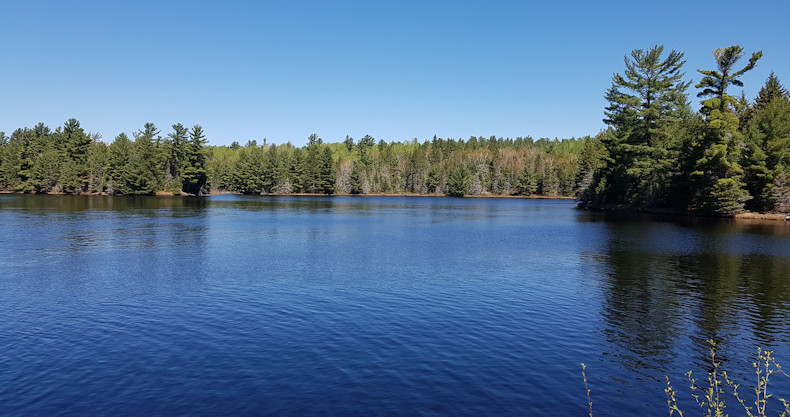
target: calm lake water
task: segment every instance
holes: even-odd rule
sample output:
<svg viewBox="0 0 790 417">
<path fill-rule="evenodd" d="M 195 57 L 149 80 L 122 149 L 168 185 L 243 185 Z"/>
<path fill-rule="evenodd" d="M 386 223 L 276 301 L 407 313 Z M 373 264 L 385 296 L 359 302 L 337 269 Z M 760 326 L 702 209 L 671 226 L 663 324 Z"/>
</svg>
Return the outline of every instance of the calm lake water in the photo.
<svg viewBox="0 0 790 417">
<path fill-rule="evenodd" d="M 683 374 L 691 369 L 702 380 L 709 367 L 706 339 L 718 340 L 721 366 L 743 381 L 747 398 L 757 346 L 775 350 L 779 362 L 790 365 L 790 225 L 783 223 L 735 223 L 729 220 L 628 217 L 578 211 L 571 201 L 496 199 L 213 196 L 208 199 L 0 195 L 0 416 L 167 415 L 472 415 L 586 415 L 587 405 L 580 363 L 586 362 L 595 415 L 667 415 L 664 374 L 670 376 L 682 406 L 694 416 L 698 411 Z M 774 375 L 770 388 L 777 396 L 790 396 L 790 381 Z M 734 400 L 727 397 L 730 415 L 741 415 Z"/>
</svg>

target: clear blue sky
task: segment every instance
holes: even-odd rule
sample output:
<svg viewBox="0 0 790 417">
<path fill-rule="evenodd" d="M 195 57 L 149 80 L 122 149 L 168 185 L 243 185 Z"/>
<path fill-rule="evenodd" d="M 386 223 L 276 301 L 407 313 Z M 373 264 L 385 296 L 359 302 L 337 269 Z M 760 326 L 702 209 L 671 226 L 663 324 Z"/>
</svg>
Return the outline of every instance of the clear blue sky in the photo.
<svg viewBox="0 0 790 417">
<path fill-rule="evenodd" d="M 604 94 L 614 72 L 623 72 L 623 56 L 633 50 L 658 44 L 687 53 L 686 78 L 699 81 L 698 68 L 713 69 L 712 49 L 740 43 L 748 53 L 762 49 L 765 57 L 743 79 L 747 96 L 752 99 L 773 69 L 785 86 L 790 86 L 790 0 L 718 1 L 428 1 L 122 1 L 5 1 L 0 9 L 0 130 L 9 132 L 43 122 L 53 128 L 75 116 L 87 131 L 100 133 L 108 144 L 120 131 L 129 134 L 151 120 L 166 134 L 173 123 L 202 124 L 212 145 L 267 138 L 269 142 L 303 144 L 313 131 L 330 143 L 344 140 L 346 134 L 358 139 L 367 134 L 386 141 L 478 136 L 580 137 L 603 129 Z M 699 104 L 693 88 L 690 95 L 696 108 Z"/>
</svg>

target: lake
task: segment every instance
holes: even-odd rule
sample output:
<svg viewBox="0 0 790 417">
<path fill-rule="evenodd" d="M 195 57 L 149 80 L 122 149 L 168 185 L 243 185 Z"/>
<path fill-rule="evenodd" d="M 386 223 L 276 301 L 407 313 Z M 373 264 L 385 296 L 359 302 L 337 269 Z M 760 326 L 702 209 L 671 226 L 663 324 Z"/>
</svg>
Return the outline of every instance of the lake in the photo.
<svg viewBox="0 0 790 417">
<path fill-rule="evenodd" d="M 778 362 L 790 365 L 790 226 L 786 223 L 735 222 L 731 220 L 613 215 L 580 211 L 568 200 L 468 199 L 417 197 L 277 197 L 222 195 L 205 198 L 0 195 L 0 416 L 165 415 L 383 415 L 387 416 L 586 415 L 588 407 L 580 363 L 585 361 L 595 415 L 667 415 L 664 374 L 670 376 L 681 406 L 691 415 L 699 415 L 684 374 L 690 370 L 702 381 L 710 367 L 707 339 L 718 341 L 717 361 L 744 386 L 740 393 L 753 402 L 754 360 L 758 347 L 775 350 Z M 768 389 L 778 397 L 790 395 L 790 379 L 775 374 Z M 733 398 L 726 396 L 730 416 L 743 414 Z"/>
</svg>

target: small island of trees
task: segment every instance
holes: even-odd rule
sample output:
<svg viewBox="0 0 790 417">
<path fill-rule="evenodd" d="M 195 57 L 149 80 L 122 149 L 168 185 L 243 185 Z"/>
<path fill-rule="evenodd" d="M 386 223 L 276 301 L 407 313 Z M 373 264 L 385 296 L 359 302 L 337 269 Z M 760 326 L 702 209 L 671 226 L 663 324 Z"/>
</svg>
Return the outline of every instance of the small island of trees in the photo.
<svg viewBox="0 0 790 417">
<path fill-rule="evenodd" d="M 401 193 L 451 195 L 575 196 L 585 208 L 728 215 L 742 211 L 775 212 L 790 210 L 790 96 L 772 71 L 755 100 L 730 95 L 731 86 L 742 87 L 741 75 L 755 68 L 763 52 L 755 52 L 743 63 L 744 51 L 739 45 L 713 51 L 715 69 L 698 69 L 703 78 L 694 86 L 702 103 L 695 112 L 687 96 L 691 81 L 684 81 L 684 53 L 673 50 L 666 54 L 662 45 L 643 50 L 635 49 L 625 58 L 625 73 L 616 73 L 606 94 L 605 122 L 609 127 L 595 136 L 569 139 L 478 137 L 387 142 L 370 136 L 327 143 L 313 133 L 305 146 L 249 141 L 245 145 L 209 146 L 201 125 L 188 128 L 177 122 L 164 134 L 151 122 L 130 136 L 120 132 L 109 145 L 99 135 L 86 132 L 74 118 L 53 130 L 41 123 L 31 128 L 19 128 L 9 136 L 0 131 L 0 190 L 11 192 L 129 195 L 151 195 L 162 192 L 186 195 L 205 195 L 212 191 L 251 194 L 362 194 Z"/>
</svg>

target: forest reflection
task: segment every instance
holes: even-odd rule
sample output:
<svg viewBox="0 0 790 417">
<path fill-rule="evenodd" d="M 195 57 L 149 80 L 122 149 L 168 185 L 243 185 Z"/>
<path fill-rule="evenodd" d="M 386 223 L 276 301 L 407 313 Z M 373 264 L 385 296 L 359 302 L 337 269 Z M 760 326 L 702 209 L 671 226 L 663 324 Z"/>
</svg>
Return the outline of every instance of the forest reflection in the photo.
<svg viewBox="0 0 790 417">
<path fill-rule="evenodd" d="M 750 356 L 757 347 L 770 348 L 790 341 L 790 258 L 787 254 L 787 233 L 780 224 L 736 224 L 732 222 L 699 220 L 652 222 L 633 218 L 607 219 L 600 223 L 606 231 L 606 239 L 596 252 L 588 254 L 595 262 L 602 292 L 602 331 L 607 341 L 621 348 L 613 354 L 623 367 L 639 375 L 655 377 L 657 370 L 665 371 L 679 355 L 692 355 L 695 363 L 703 367 L 710 363 L 708 340 L 717 341 L 718 358 L 724 365 L 733 356 Z M 582 220 L 597 222 L 604 219 L 591 216 Z"/>
</svg>

